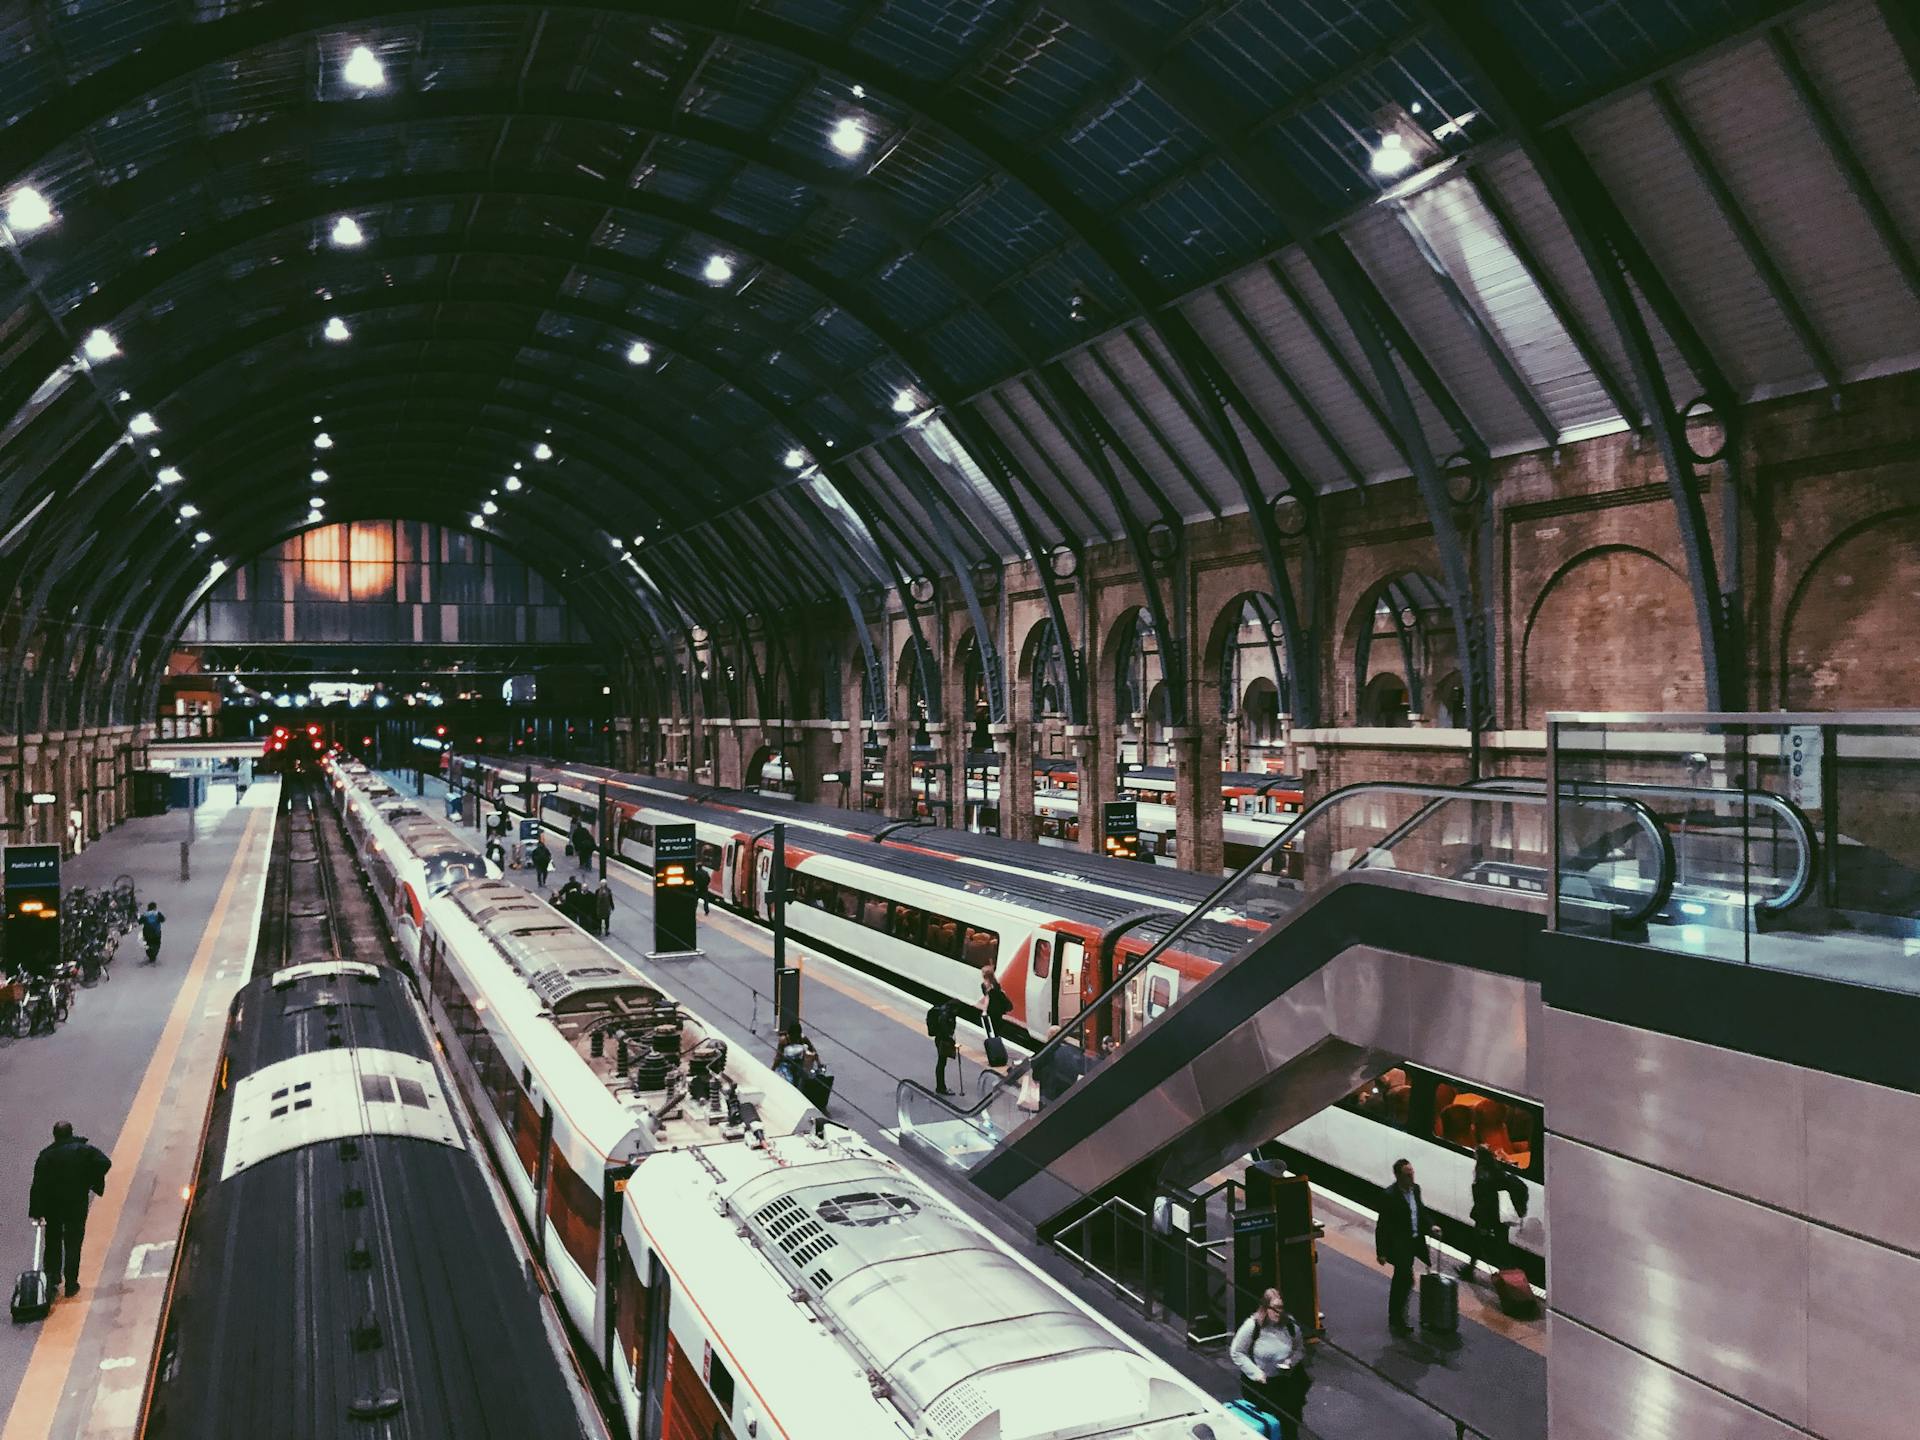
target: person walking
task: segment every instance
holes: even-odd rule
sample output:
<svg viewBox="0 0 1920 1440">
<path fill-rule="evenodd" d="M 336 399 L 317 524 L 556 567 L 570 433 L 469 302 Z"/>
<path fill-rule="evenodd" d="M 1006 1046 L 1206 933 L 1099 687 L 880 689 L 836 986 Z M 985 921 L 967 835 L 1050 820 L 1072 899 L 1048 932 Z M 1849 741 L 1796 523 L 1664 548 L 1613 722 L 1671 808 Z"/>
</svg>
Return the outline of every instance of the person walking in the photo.
<svg viewBox="0 0 1920 1440">
<path fill-rule="evenodd" d="M 29 1210 L 30 1218 L 46 1223 L 44 1269 L 50 1288 L 63 1272 L 67 1298 L 79 1293 L 79 1270 L 91 1195 L 103 1194 L 105 1178 L 112 1161 L 84 1137 L 75 1136 L 71 1123 L 62 1120 L 53 1126 L 53 1141 L 37 1155 L 31 1184 Z"/>
<path fill-rule="evenodd" d="M 979 1008 L 982 1028 L 985 1034 L 985 1048 L 988 1066 L 997 1069 L 1002 1068 L 1009 1062 L 1004 1041 L 999 1032 L 1000 1021 L 1012 1010 L 1012 1001 L 998 980 L 992 964 L 983 964 L 980 971 L 982 1000 Z"/>
<path fill-rule="evenodd" d="M 1403 1158 L 1393 1162 L 1393 1182 L 1384 1190 L 1376 1225 L 1376 1257 L 1379 1264 L 1393 1268 L 1389 1297 L 1389 1329 L 1404 1333 L 1412 1329 L 1406 1310 L 1414 1288 L 1414 1263 L 1430 1263 L 1427 1241 L 1433 1220 L 1422 1199 L 1411 1162 Z"/>
<path fill-rule="evenodd" d="M 1459 1272 L 1463 1278 L 1473 1278 L 1480 1260 L 1485 1259 L 1496 1274 L 1511 1264 L 1509 1226 L 1527 1213 L 1528 1199 L 1524 1182 L 1486 1146 L 1477 1147 L 1471 1190 L 1470 1219 L 1474 1228 L 1465 1261 Z M 1514 1220 L 1506 1218 L 1510 1209 Z"/>
<path fill-rule="evenodd" d="M 166 917 L 158 908 L 155 902 L 149 901 L 145 910 L 140 917 L 140 926 L 149 964 L 156 964 L 162 941 L 163 929 Z"/>
<path fill-rule="evenodd" d="M 928 1011 L 926 1021 L 928 1034 L 936 1044 L 936 1093 L 943 1096 L 957 1093 L 947 1086 L 947 1070 L 949 1063 L 958 1057 L 956 1036 L 957 1020 L 952 1002 L 944 1000 L 935 1003 Z"/>
<path fill-rule="evenodd" d="M 1281 1440 L 1297 1440 L 1305 1397 L 1307 1349 L 1304 1334 L 1296 1319 L 1286 1310 L 1278 1289 L 1266 1289 L 1258 1306 L 1239 1327 L 1230 1345 L 1230 1357 L 1241 1374 L 1242 1398 L 1278 1420 Z"/>
<path fill-rule="evenodd" d="M 711 915 L 712 887 L 712 872 L 703 864 L 696 864 L 694 875 L 697 902 L 701 904 L 703 914 Z"/>
<path fill-rule="evenodd" d="M 615 908 L 613 894 L 608 881 L 603 878 L 597 886 L 593 895 L 596 930 L 599 935 L 606 936 L 610 933 L 611 917 Z"/>
<path fill-rule="evenodd" d="M 544 890 L 553 856 L 543 837 L 538 839 L 531 853 L 531 862 L 536 875 L 537 885 Z"/>
</svg>

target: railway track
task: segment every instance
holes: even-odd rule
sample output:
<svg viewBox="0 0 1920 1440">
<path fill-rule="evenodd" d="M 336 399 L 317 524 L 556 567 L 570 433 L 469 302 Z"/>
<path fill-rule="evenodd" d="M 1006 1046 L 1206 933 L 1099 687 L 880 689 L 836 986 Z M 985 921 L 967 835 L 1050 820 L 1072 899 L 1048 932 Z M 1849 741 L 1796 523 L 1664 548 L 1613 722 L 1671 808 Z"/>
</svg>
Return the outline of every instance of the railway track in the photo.
<svg viewBox="0 0 1920 1440">
<path fill-rule="evenodd" d="M 305 778 L 291 780 L 284 790 L 273 866 L 252 968 L 255 979 L 289 965 L 325 960 L 359 960 L 378 965 L 393 965 L 399 960 L 348 846 L 340 842 L 339 821 L 320 784 Z"/>
</svg>

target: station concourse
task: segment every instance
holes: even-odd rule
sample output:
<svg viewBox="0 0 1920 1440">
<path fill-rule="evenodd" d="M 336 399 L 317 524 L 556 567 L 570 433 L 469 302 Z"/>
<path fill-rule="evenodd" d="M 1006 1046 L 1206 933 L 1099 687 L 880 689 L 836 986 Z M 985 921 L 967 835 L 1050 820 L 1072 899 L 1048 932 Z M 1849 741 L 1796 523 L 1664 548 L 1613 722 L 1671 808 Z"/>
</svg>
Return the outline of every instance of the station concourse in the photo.
<svg viewBox="0 0 1920 1440">
<path fill-rule="evenodd" d="M 680 0 L 574 6 L 0 0 L 0 1136 L 0 1277 L 28 1268 L 39 1232 L 88 1220 L 77 1294 L 25 1285 L 0 1341 L 0 1440 L 215 1440 L 220 1427 L 392 1439 L 544 1423 L 565 1439 L 766 1436 L 862 1436 L 1576 1440 L 1908 1440 L 1920 1407 L 1920 1067 L 1920 649 L 1920 18 L 1899 0 Z M 93 1188 L 73 1147 L 39 1158 L 62 1120 L 113 1161 Z M 707 1208 L 679 1214 L 660 1178 L 684 1162 Z M 166 912 L 159 964 L 141 964 L 145 901 Z M 588 900 L 565 916 L 538 898 L 578 875 Z M 693 903 L 698 953 L 655 924 Z M 900 1265 L 856 1296 L 842 1268 Z M 512 1386 L 482 1332 L 514 1337 Z M 813 1206 L 817 1256 L 782 1208 Z"/>
</svg>

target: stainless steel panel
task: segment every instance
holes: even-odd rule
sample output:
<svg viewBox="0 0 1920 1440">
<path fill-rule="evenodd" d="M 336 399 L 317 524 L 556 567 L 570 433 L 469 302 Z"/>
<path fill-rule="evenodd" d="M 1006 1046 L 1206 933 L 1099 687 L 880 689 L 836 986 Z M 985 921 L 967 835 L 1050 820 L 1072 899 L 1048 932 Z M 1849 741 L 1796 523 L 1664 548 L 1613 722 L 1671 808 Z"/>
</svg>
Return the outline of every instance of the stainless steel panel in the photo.
<svg viewBox="0 0 1920 1440">
<path fill-rule="evenodd" d="M 1257 1026 L 1250 1022 L 1237 1027 L 1192 1061 L 1190 1067 L 1203 1114 L 1210 1113 L 1233 1100 L 1266 1073 L 1265 1056 Z"/>
<path fill-rule="evenodd" d="M 1806 1165 L 1810 1178 L 1805 1208 L 1809 1215 L 1920 1254 L 1920 1096 L 1821 1072 L 1808 1072 L 1805 1079 Z"/>
<path fill-rule="evenodd" d="M 1920 1428 L 1920 1292 L 1920 1258 L 1818 1227 L 1810 1227 L 1809 1347 L 1810 1429 L 1833 1440 L 1910 1440 Z"/>
<path fill-rule="evenodd" d="M 1050 1168 L 1057 1178 L 1088 1195 L 1183 1133 L 1204 1116 L 1189 1065 L 1132 1103 L 1124 1122 L 1104 1125 L 1065 1153 Z"/>
<path fill-rule="evenodd" d="M 1802 1220 L 1555 1136 L 1549 1136 L 1548 1174 L 1555 1219 L 1549 1281 L 1555 1310 L 1795 1424 L 1805 1424 L 1807 1408 L 1808 1225 Z"/>
<path fill-rule="evenodd" d="M 1544 1106 L 1551 1131 L 1659 1166 L 1783 1209 L 1805 1213 L 1808 1171 L 1805 1145 L 1804 1070 L 1781 1063 L 1558 1010 L 1549 1010 L 1542 1047 L 1548 1080 Z"/>
<path fill-rule="evenodd" d="M 1526 1032 L 1529 1039 L 1526 1056 L 1526 1082 L 1522 1094 L 1534 1097 L 1544 1097 L 1547 1092 L 1547 1076 L 1546 1009 L 1539 984 L 1528 984 L 1526 988 Z"/>
<path fill-rule="evenodd" d="M 1362 1044 L 1376 1044 L 1381 1048 L 1401 1052 L 1411 1033 L 1412 1009 L 1407 981 L 1408 958 L 1400 954 L 1359 945 L 1336 957 L 1322 972 L 1329 1032 Z"/>
<path fill-rule="evenodd" d="M 1548 1380 L 1548 1430 L 1553 1440 L 1806 1440 L 1802 1433 L 1556 1313 L 1551 1322 Z"/>
<path fill-rule="evenodd" d="M 1410 957 L 1405 961 L 1412 1030 L 1404 1053 L 1409 1060 L 1506 1092 L 1528 1094 L 1527 1069 L 1528 1044 L 1526 983 L 1516 978 Z"/>
</svg>

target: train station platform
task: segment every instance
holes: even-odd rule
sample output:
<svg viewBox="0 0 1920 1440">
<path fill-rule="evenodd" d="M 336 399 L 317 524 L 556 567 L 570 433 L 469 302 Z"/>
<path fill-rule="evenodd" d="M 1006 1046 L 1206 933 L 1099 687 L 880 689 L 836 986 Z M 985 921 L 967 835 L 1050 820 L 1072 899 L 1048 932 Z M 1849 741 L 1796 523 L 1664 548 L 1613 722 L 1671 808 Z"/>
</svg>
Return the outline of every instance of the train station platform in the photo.
<svg viewBox="0 0 1920 1440">
<path fill-rule="evenodd" d="M 0 1148 L 9 1160 L 0 1170 L 0 1270 L 9 1281 L 30 1259 L 27 1208 L 34 1157 L 49 1140 L 52 1123 L 64 1118 L 110 1156 L 114 1166 L 91 1210 L 77 1297 L 57 1299 L 44 1323 L 0 1328 L 0 1440 L 120 1440 L 134 1433 L 188 1184 L 192 1181 L 209 1092 L 231 996 L 249 975 L 273 836 L 279 784 L 270 781 L 250 787 L 242 804 L 197 812 L 188 880 L 181 880 L 180 848 L 189 824 L 183 813 L 129 820 L 63 865 L 63 885 L 108 886 L 122 873 L 134 877 L 141 905 L 154 899 L 168 918 L 158 965 L 147 967 L 136 935 L 124 938 L 108 979 L 78 993 L 68 1020 L 52 1035 L 0 1040 Z"/>
<path fill-rule="evenodd" d="M 1318 1253 L 1322 1306 L 1331 1342 L 1316 1357 L 1302 1433 L 1312 1440 L 1372 1440 L 1385 1434 L 1414 1440 L 1457 1440 L 1456 1415 L 1487 1440 L 1543 1440 L 1547 1432 L 1545 1321 L 1515 1322 L 1501 1315 L 1486 1288 L 1462 1284 L 1459 1336 L 1393 1335 L 1387 1324 L 1389 1273 L 1372 1262 L 1372 1218 L 1322 1190 L 1317 1206 L 1329 1232 Z M 789 944 L 789 963 L 801 965 L 803 1027 L 836 1077 L 830 1113 L 870 1141 L 894 1152 L 1052 1274 L 1219 1397 L 1237 1395 L 1238 1380 L 1224 1352 L 1169 1344 L 1170 1330 L 1152 1325 L 1025 1230 L 983 1212 L 982 1197 L 897 1145 L 896 1086 L 905 1075 L 932 1085 L 933 1043 L 925 1033 L 925 1003 L 838 961 Z M 698 920 L 699 955 L 652 960 L 652 878 L 615 862 L 607 868 L 616 903 L 608 943 L 623 958 L 719 1026 L 733 1042 L 770 1056 L 774 1046 L 772 938 L 763 928 L 717 906 Z M 444 813 L 443 782 L 410 772 L 388 772 L 386 779 L 405 794 L 420 794 L 432 814 Z M 983 1060 L 980 1030 L 962 1020 L 959 1036 L 965 1092 L 975 1093 Z M 548 893 L 572 875 L 597 884 L 597 859 L 592 879 L 551 839 L 555 857 Z M 508 870 L 507 879 L 535 890 L 532 870 Z"/>
</svg>

